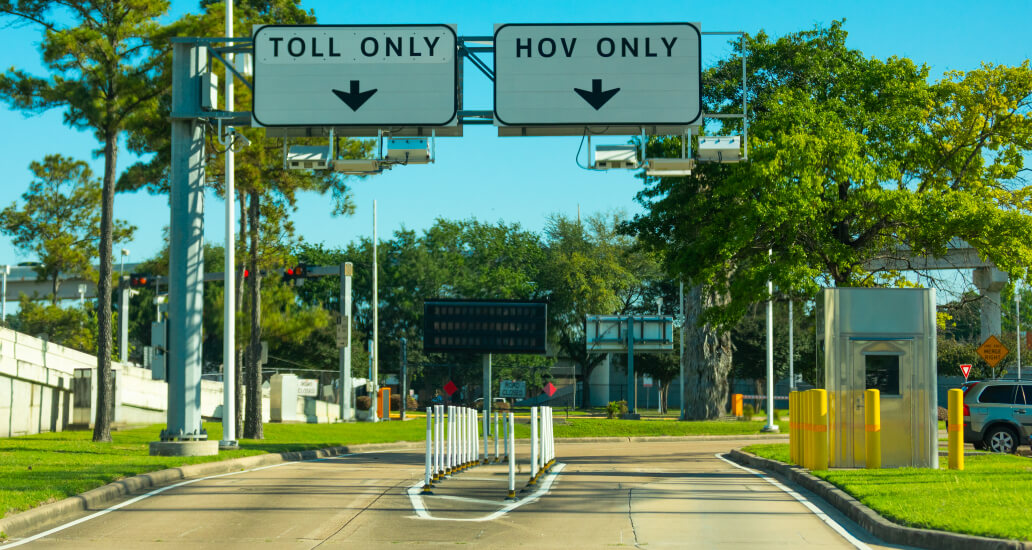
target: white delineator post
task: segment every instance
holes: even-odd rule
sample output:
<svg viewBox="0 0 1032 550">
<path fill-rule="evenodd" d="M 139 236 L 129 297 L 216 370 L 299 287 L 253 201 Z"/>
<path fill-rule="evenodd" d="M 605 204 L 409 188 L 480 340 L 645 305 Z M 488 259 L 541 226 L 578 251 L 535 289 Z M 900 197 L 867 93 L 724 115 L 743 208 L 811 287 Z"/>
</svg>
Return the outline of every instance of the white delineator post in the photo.
<svg viewBox="0 0 1032 550">
<path fill-rule="evenodd" d="M 432 412 L 433 418 L 432 429 L 435 435 L 433 449 L 433 465 L 432 480 L 437 482 L 440 478 L 441 466 L 441 445 L 440 436 L 441 432 L 440 423 L 440 418 L 441 414 L 440 406 L 435 405 L 429 408 Z"/>
<path fill-rule="evenodd" d="M 454 454 L 453 451 L 454 431 L 453 424 L 454 415 L 452 406 L 447 406 L 447 420 L 446 453 L 444 465 L 444 471 L 445 475 L 450 475 L 452 471 Z"/>
<path fill-rule="evenodd" d="M 540 447 L 539 444 L 538 423 L 538 407 L 531 407 L 530 416 L 530 425 L 531 429 L 530 444 L 530 477 L 527 485 L 535 485 L 537 480 Z"/>
<path fill-rule="evenodd" d="M 457 419 L 459 423 L 458 429 L 459 437 L 459 450 L 458 452 L 459 464 L 458 468 L 460 472 L 465 469 L 467 460 L 467 437 L 468 437 L 466 425 L 467 425 L 467 417 L 465 407 L 459 407 L 458 412 Z"/>
<path fill-rule="evenodd" d="M 475 408 L 469 408 L 471 436 L 470 440 L 471 446 L 471 465 L 476 466 L 479 460 L 479 449 L 478 440 L 479 436 L 478 429 L 478 414 Z"/>
<path fill-rule="evenodd" d="M 482 464 L 488 464 L 490 461 L 490 455 L 488 446 L 490 439 L 490 415 L 485 409 L 482 420 L 483 426 L 482 435 L 483 433 L 483 455 L 481 461 Z"/>
<path fill-rule="evenodd" d="M 499 413 L 495 411 L 494 416 L 494 455 L 495 463 L 500 462 L 499 445 Z"/>
<path fill-rule="evenodd" d="M 546 462 L 545 451 L 543 447 L 545 439 L 546 422 L 545 417 L 545 411 L 546 407 L 541 407 L 539 413 L 539 422 L 538 431 L 539 449 L 536 458 L 536 463 L 538 475 L 546 468 Z"/>
<path fill-rule="evenodd" d="M 431 494 L 430 489 L 432 485 L 433 469 L 432 460 L 434 453 L 434 441 L 432 437 L 434 421 L 433 407 L 426 407 L 426 447 L 425 466 L 424 485 L 422 489 L 422 494 Z"/>
<path fill-rule="evenodd" d="M 508 491 L 507 500 L 516 500 L 515 485 L 515 449 L 513 424 L 514 422 L 514 413 L 508 413 L 507 445 L 508 465 Z"/>
</svg>

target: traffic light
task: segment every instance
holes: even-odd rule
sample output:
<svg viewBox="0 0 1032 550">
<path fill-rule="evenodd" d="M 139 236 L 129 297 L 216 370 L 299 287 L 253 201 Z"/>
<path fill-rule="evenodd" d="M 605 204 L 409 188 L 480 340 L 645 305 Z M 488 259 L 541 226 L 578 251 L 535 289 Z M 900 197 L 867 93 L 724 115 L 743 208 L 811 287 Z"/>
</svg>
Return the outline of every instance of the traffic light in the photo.
<svg viewBox="0 0 1032 550">
<path fill-rule="evenodd" d="M 306 264 L 299 264 L 292 267 L 288 267 L 284 269 L 283 281 L 299 280 L 307 278 L 308 274 L 308 270 Z"/>
<path fill-rule="evenodd" d="M 152 279 L 150 275 L 146 274 L 132 273 L 134 274 L 130 274 L 129 280 L 129 284 L 130 288 L 137 288 L 146 287 L 147 285 Z"/>
</svg>

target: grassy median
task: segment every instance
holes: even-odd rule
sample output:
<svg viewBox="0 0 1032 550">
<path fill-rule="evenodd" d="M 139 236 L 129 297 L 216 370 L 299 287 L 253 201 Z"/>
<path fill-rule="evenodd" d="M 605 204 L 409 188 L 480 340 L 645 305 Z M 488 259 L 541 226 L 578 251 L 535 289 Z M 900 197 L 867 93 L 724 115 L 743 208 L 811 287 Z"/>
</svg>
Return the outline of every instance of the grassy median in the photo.
<svg viewBox="0 0 1032 550">
<path fill-rule="evenodd" d="M 112 444 L 92 443 L 92 431 L 69 431 L 0 439 L 0 517 L 74 495 L 126 477 L 167 468 L 265 453 L 315 449 L 333 446 L 423 440 L 425 433 L 425 420 L 418 417 L 406 422 L 323 424 L 265 424 L 263 440 L 240 440 L 240 450 L 220 452 L 216 457 L 157 457 L 148 455 L 148 442 L 159 440 L 160 425 L 114 431 Z M 764 423 L 755 421 L 679 422 L 668 420 L 629 421 L 570 417 L 569 421 L 556 418 L 555 437 L 662 436 L 721 434 L 725 435 L 758 433 Z M 205 424 L 211 440 L 221 439 L 221 424 Z M 529 425 L 517 424 L 516 437 L 529 437 Z"/>
<path fill-rule="evenodd" d="M 871 470 L 828 470 L 811 472 L 816 476 L 831 482 L 883 516 L 902 525 L 1005 539 L 1032 540 L 1032 467 L 1032 460 L 1025 457 L 994 454 L 965 456 L 965 470 L 959 471 L 946 469 L 946 459 L 941 457 L 939 470 L 911 468 Z M 789 462 L 788 444 L 765 444 L 746 447 L 744 451 L 783 462 Z"/>
</svg>

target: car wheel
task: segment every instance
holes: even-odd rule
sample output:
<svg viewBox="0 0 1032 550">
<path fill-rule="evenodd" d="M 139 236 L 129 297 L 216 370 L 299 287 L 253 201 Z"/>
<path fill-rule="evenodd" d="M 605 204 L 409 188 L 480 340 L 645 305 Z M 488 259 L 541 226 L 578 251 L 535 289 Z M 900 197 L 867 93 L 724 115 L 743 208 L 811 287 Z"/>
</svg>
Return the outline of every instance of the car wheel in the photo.
<svg viewBox="0 0 1032 550">
<path fill-rule="evenodd" d="M 983 451 L 986 449 L 986 445 L 984 441 L 977 441 L 973 443 L 973 445 L 974 449 L 978 450 Z"/>
<path fill-rule="evenodd" d="M 988 432 L 985 439 L 985 444 L 988 450 L 995 453 L 1014 453 L 1017 449 L 1017 436 L 1010 428 L 1004 427 L 996 427 Z"/>
</svg>

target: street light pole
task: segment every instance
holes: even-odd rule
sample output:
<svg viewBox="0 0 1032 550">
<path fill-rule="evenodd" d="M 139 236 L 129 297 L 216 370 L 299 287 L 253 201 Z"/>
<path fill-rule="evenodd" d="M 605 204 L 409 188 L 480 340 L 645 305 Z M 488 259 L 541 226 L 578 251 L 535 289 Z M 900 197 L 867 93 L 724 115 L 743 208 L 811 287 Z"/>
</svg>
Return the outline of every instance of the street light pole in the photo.
<svg viewBox="0 0 1032 550">
<path fill-rule="evenodd" d="M 683 286 L 683 279 L 679 283 L 679 301 L 680 331 L 680 345 L 679 358 L 680 380 L 680 401 L 681 405 L 680 420 L 686 420 L 685 385 L 684 354 L 686 327 L 685 326 L 684 309 Z"/>
<path fill-rule="evenodd" d="M 767 372 L 766 373 L 766 394 L 767 399 L 766 408 L 767 417 L 766 424 L 761 431 L 766 432 L 778 432 L 780 428 L 773 422 L 774 410 L 774 371 L 773 348 L 774 344 L 773 327 L 773 282 L 769 279 L 767 284 L 768 294 L 768 300 L 766 306 L 766 320 L 767 338 L 766 361 Z M 768 256 L 773 255 L 769 249 Z"/>
<path fill-rule="evenodd" d="M 234 449 L 238 447 L 235 431 L 236 427 L 235 408 L 236 401 L 235 358 L 236 274 L 235 265 L 235 172 L 234 138 L 230 136 L 225 142 L 225 234 L 224 257 L 224 283 L 223 287 L 224 301 L 223 356 L 223 436 L 220 442 L 220 449 Z M 232 73 L 227 68 L 225 82 L 225 107 L 227 112 L 234 111 L 234 83 Z M 234 37 L 233 14 L 233 0 L 225 0 L 225 32 L 227 37 Z M 234 53 L 226 53 L 226 63 L 232 67 L 235 60 Z"/>
<path fill-rule="evenodd" d="M 1020 313 L 1020 280 L 1015 282 L 1014 289 L 1014 297 L 1016 312 L 1016 349 L 1017 353 L 1016 357 L 1017 361 L 1017 379 L 1021 381 L 1021 336 Z"/>
</svg>

